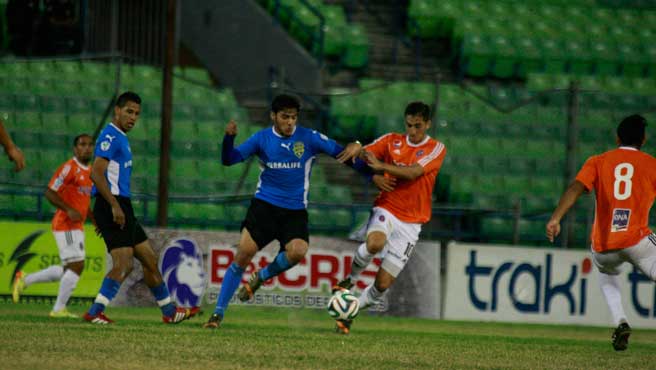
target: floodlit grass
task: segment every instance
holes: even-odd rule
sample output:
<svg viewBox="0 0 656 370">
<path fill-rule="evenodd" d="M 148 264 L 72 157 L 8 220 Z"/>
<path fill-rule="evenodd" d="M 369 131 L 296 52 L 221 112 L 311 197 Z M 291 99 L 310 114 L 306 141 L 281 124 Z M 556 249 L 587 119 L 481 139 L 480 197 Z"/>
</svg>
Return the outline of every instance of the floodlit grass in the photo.
<svg viewBox="0 0 656 370">
<path fill-rule="evenodd" d="M 229 368 L 348 369 L 416 369 L 427 368 L 540 369 L 637 369 L 656 368 L 656 330 L 634 330 L 628 352 L 614 353 L 610 344 L 611 328 L 439 321 L 362 315 L 356 319 L 351 335 L 344 336 L 333 333 L 333 323 L 324 311 L 232 306 L 222 328 L 213 332 L 200 327 L 212 310 L 208 307 L 204 315 L 176 325 L 163 325 L 158 308 L 108 308 L 107 315 L 118 323 L 106 327 L 96 326 L 77 320 L 48 319 L 49 305 L 0 303 L 0 369 L 225 369 Z M 86 306 L 72 306 L 70 311 L 82 314 Z"/>
</svg>

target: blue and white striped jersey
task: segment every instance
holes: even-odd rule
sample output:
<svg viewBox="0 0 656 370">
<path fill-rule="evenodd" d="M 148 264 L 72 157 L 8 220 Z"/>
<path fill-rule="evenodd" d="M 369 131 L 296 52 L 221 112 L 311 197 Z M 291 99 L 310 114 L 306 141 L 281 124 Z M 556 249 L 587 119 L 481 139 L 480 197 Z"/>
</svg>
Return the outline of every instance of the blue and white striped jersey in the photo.
<svg viewBox="0 0 656 370">
<path fill-rule="evenodd" d="M 126 133 L 121 130 L 112 123 L 109 123 L 101 132 L 97 139 L 94 154 L 94 156 L 107 159 L 109 162 L 105 176 L 110 188 L 111 193 L 118 196 L 127 197 L 131 197 L 130 186 L 130 181 L 132 169 L 132 155 L 128 140 Z M 98 193 L 95 185 L 92 193 L 94 196 Z"/>
</svg>

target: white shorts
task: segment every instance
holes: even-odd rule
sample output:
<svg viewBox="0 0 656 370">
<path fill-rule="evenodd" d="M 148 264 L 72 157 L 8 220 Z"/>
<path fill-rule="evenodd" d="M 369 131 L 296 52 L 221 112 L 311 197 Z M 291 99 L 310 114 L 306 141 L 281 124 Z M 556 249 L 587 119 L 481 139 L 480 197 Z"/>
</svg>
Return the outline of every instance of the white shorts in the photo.
<svg viewBox="0 0 656 370">
<path fill-rule="evenodd" d="M 418 240 L 419 235 L 421 231 L 421 224 L 417 223 L 408 223 L 401 221 L 388 211 L 379 207 L 374 207 L 371 214 L 367 228 L 367 237 L 371 232 L 378 231 L 386 235 L 387 241 L 381 255 L 383 261 L 381 267 L 393 276 L 397 277 L 404 267 L 411 255 Z"/>
<path fill-rule="evenodd" d="M 69 231 L 55 231 L 53 232 L 59 251 L 60 258 L 63 265 L 74 262 L 84 261 L 85 259 L 84 234 L 82 230 L 71 230 Z"/>
<path fill-rule="evenodd" d="M 635 245 L 631 247 L 619 250 L 602 253 L 592 251 L 593 260 L 600 272 L 610 275 L 618 275 L 621 271 L 621 266 L 624 262 L 628 262 L 634 265 L 644 274 L 652 280 L 656 280 L 656 234 L 650 234 Z"/>
</svg>

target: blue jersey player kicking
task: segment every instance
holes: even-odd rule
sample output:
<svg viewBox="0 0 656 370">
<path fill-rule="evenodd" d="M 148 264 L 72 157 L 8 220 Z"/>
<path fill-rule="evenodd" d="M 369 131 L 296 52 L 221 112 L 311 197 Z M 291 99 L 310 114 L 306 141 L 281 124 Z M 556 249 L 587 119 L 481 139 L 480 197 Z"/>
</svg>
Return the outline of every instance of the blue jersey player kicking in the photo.
<svg viewBox="0 0 656 370">
<path fill-rule="evenodd" d="M 162 312 L 164 323 L 178 323 L 196 314 L 199 309 L 176 307 L 171 300 L 168 290 L 157 267 L 157 258 L 142 227 L 135 216 L 130 198 L 130 180 L 132 169 L 132 154 L 127 134 L 135 125 L 139 117 L 141 100 L 139 96 L 132 92 L 124 92 L 117 100 L 114 110 L 113 121 L 102 130 L 96 141 L 95 156 L 91 171 L 91 178 L 94 184 L 93 194 L 96 198 L 93 213 L 98 228 L 112 258 L 112 268 L 103 280 L 100 290 L 93 304 L 84 316 L 84 320 L 96 324 L 110 324 L 114 322 L 103 313 L 105 308 L 117 293 L 122 283 L 133 269 L 133 256 L 142 264 L 145 283 L 151 290 Z"/>
<path fill-rule="evenodd" d="M 254 134 L 238 147 L 233 146 L 238 127 L 232 121 L 226 126 L 222 150 L 222 163 L 229 166 L 243 161 L 256 154 L 264 166 L 256 191 L 241 227 L 241 235 L 235 260 L 229 267 L 224 276 L 214 313 L 203 327 L 213 329 L 219 327 L 229 303 L 240 283 L 244 272 L 254 255 L 273 240 L 280 242 L 281 250 L 272 262 L 262 269 L 254 272 L 247 283 L 238 291 L 238 298 L 242 301 L 250 300 L 262 283 L 291 268 L 303 259 L 308 249 L 308 215 L 307 210 L 310 172 L 316 155 L 324 152 L 343 163 L 348 162 L 357 170 L 372 178 L 372 172 L 365 162 L 355 158 L 363 146 L 358 142 L 351 143 L 345 148 L 317 131 L 297 125 L 297 121 L 300 105 L 297 99 L 288 95 L 279 95 L 273 99 L 270 116 L 273 125 Z M 378 186 L 383 177 L 377 175 L 375 181 Z"/>
</svg>

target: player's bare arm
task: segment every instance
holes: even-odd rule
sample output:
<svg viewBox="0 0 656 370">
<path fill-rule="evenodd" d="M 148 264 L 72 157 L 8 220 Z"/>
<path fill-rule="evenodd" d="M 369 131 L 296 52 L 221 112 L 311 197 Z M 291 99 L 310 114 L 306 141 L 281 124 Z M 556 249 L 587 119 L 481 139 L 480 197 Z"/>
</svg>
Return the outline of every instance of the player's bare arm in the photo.
<svg viewBox="0 0 656 370">
<path fill-rule="evenodd" d="M 75 209 L 69 205 L 60 197 L 58 193 L 47 187 L 45 194 L 46 199 L 52 204 L 56 207 L 64 211 L 70 219 L 72 221 L 77 222 L 82 220 L 82 215 Z"/>
<path fill-rule="evenodd" d="M 15 172 L 21 171 L 25 166 L 25 160 L 22 152 L 15 144 L 5 129 L 1 120 L 0 122 L 0 143 L 4 148 L 7 155 L 9 159 L 15 163 Z"/>
<path fill-rule="evenodd" d="M 549 241 L 553 243 L 555 237 L 559 235 L 561 227 L 560 226 L 560 221 L 574 204 L 581 194 L 586 191 L 585 186 L 577 180 L 571 183 L 560 199 L 558 204 L 546 226 L 546 235 Z"/>
<path fill-rule="evenodd" d="M 115 197 L 111 192 L 104 175 L 107 169 L 109 162 L 107 159 L 100 157 L 96 157 L 92 166 L 91 173 L 91 178 L 98 191 L 101 195 L 112 207 L 113 221 L 123 227 L 125 224 L 125 215 Z"/>
<path fill-rule="evenodd" d="M 344 163 L 350 159 L 354 164 L 356 159 L 360 154 L 362 150 L 362 144 L 358 141 L 357 141 L 347 144 L 343 151 L 338 154 L 336 158 L 339 163 Z"/>
<path fill-rule="evenodd" d="M 225 135 L 236 136 L 238 133 L 237 126 L 234 120 L 230 120 L 226 126 L 225 131 Z"/>
<path fill-rule="evenodd" d="M 381 190 L 386 192 L 390 192 L 393 191 L 396 185 L 396 178 L 392 177 L 385 177 L 384 175 L 378 174 L 374 174 L 372 178 L 372 182 Z"/>
<path fill-rule="evenodd" d="M 365 151 L 364 156 L 365 160 L 373 170 L 385 172 L 393 176 L 406 180 L 413 180 L 423 175 L 424 173 L 424 168 L 420 165 L 416 163 L 410 166 L 397 166 L 393 164 L 383 162 L 377 158 L 376 158 L 374 154 L 368 151 Z"/>
</svg>

